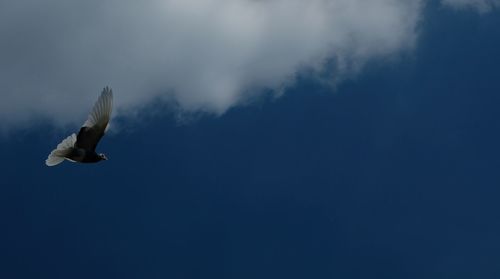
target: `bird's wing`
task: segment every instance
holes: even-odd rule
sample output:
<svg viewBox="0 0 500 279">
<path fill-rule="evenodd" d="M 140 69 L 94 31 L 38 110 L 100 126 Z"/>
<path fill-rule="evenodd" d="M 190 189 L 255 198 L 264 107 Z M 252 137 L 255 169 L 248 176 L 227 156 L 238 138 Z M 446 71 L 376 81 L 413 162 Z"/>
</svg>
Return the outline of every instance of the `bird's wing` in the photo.
<svg viewBox="0 0 500 279">
<path fill-rule="evenodd" d="M 98 143 L 104 134 L 108 126 L 111 115 L 113 102 L 113 96 L 112 91 L 109 87 L 105 87 L 102 92 L 99 98 L 95 104 L 87 120 L 83 125 L 80 130 L 77 136 L 75 147 L 80 148 L 91 150 L 95 150 Z"/>
<path fill-rule="evenodd" d="M 49 155 L 46 161 L 46 165 L 49 166 L 54 166 L 64 161 L 69 154 L 70 154 L 75 143 L 77 138 L 75 134 L 72 134 L 72 135 L 63 140 L 60 144 L 57 145 L 57 148 L 52 151 Z"/>
</svg>

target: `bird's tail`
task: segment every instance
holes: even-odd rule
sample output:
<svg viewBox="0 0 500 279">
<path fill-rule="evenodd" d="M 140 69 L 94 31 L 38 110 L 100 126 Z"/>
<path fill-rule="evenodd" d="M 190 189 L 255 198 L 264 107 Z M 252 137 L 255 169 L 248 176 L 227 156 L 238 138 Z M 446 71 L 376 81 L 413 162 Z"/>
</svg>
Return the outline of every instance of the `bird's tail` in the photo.
<svg viewBox="0 0 500 279">
<path fill-rule="evenodd" d="M 47 166 L 54 166 L 59 164 L 64 161 L 65 157 L 68 156 L 75 144 L 77 139 L 76 134 L 72 134 L 72 135 L 63 140 L 60 144 L 57 145 L 57 148 L 52 151 L 49 155 L 45 162 Z"/>
</svg>

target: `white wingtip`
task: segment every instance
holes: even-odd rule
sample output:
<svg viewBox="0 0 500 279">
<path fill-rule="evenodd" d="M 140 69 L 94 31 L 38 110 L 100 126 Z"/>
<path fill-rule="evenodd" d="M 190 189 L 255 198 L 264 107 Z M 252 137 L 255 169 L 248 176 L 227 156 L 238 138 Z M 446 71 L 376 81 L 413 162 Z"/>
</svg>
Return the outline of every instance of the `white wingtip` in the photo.
<svg viewBox="0 0 500 279">
<path fill-rule="evenodd" d="M 50 166 L 55 166 L 63 162 L 64 161 L 64 157 L 54 156 L 56 155 L 50 154 L 48 158 L 46 159 L 45 163 L 46 165 L 52 167 Z"/>
<path fill-rule="evenodd" d="M 64 161 L 65 158 L 74 146 L 76 142 L 77 136 L 73 132 L 73 134 L 65 139 L 60 143 L 56 146 L 58 147 L 52 151 L 49 155 L 45 162 L 46 166 L 54 166 L 59 164 Z"/>
<path fill-rule="evenodd" d="M 107 125 L 110 119 L 112 111 L 113 103 L 113 96 L 112 89 L 106 86 L 101 93 L 90 114 L 87 120 L 83 125 L 85 127 L 92 127 L 96 125 Z"/>
</svg>

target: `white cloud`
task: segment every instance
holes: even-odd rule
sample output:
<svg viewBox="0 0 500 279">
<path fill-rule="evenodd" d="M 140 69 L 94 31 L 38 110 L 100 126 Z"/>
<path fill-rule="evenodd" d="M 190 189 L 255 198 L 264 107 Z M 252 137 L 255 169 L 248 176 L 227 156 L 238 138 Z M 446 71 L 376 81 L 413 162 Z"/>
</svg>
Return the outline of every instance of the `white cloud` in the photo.
<svg viewBox="0 0 500 279">
<path fill-rule="evenodd" d="M 492 9 L 500 7 L 500 0 L 442 0 L 443 4 L 454 8 L 461 9 L 468 8 L 472 8 L 476 9 L 480 12 L 487 12 L 492 10 Z"/>
<path fill-rule="evenodd" d="M 337 74 L 346 74 L 359 68 L 370 59 L 389 56 L 410 49 L 414 44 L 422 1 L 380 0 L 157 0 L 142 1 L 122 0 L 90 0 L 86 1 L 66 0 L 0 0 L 0 128 L 29 123 L 40 116 L 60 124 L 82 121 L 103 86 L 110 85 L 114 90 L 117 107 L 123 109 L 134 109 L 157 98 L 175 100 L 183 110 L 222 113 L 232 106 L 246 102 L 264 89 L 277 89 L 293 81 L 295 73 L 305 68 L 320 70 L 327 60 L 333 58 L 339 62 Z"/>
</svg>

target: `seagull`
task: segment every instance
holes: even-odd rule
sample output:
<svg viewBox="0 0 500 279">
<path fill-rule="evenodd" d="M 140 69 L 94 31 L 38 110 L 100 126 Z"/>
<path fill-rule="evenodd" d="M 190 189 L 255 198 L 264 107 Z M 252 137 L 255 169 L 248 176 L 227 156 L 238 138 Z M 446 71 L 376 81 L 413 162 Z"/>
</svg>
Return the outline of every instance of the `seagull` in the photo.
<svg viewBox="0 0 500 279">
<path fill-rule="evenodd" d="M 107 130 L 111 116 L 113 101 L 113 96 L 112 91 L 109 87 L 105 87 L 99 97 L 87 119 L 79 131 L 77 135 L 74 133 L 62 141 L 49 155 L 45 162 L 47 166 L 55 166 L 66 160 L 73 162 L 86 163 L 95 163 L 103 160 L 107 160 L 107 157 L 101 153 L 99 154 L 95 152 L 96 146 Z"/>
</svg>

